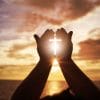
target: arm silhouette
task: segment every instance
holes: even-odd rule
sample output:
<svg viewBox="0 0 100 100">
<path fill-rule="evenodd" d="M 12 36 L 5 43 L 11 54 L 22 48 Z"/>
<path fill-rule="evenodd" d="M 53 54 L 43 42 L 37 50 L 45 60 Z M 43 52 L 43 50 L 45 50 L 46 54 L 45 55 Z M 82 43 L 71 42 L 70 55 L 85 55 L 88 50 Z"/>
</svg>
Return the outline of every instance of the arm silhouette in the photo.
<svg viewBox="0 0 100 100">
<path fill-rule="evenodd" d="M 68 34 L 64 31 L 66 30 L 62 29 L 58 31 L 59 33 L 59 31 L 63 33 L 61 34 L 67 34 L 66 36 L 67 40 L 66 42 L 68 42 L 67 47 L 65 53 L 66 51 L 66 55 L 62 55 L 59 57 L 61 57 L 59 61 L 61 69 L 65 78 L 68 83 L 70 88 L 74 94 L 77 94 L 83 98 L 83 100 L 96 100 L 97 98 L 100 99 L 100 92 L 99 90 L 87 76 L 81 71 L 71 58 L 72 51 L 73 49 L 73 45 L 71 41 L 72 33 L 74 32 L 70 31 Z"/>
<path fill-rule="evenodd" d="M 74 92 L 72 93 L 78 94 L 83 98 L 85 98 L 82 100 L 96 100 L 97 97 L 99 100 L 100 96 L 100 92 L 98 88 L 97 90 L 97 88 L 87 76 L 83 73 L 73 61 L 72 59 L 69 60 L 65 61 L 67 62 L 60 63 L 61 68 L 64 76 L 69 85 L 70 89 Z"/>
<path fill-rule="evenodd" d="M 44 87 L 49 74 L 52 64 L 50 58 L 51 60 L 51 56 L 45 54 L 46 51 L 44 50 L 44 46 L 43 46 L 45 41 L 46 41 L 47 36 L 48 38 L 49 32 L 51 35 L 51 31 L 53 33 L 51 30 L 47 30 L 41 38 L 40 38 L 36 35 L 34 36 L 37 43 L 37 48 L 40 58 L 40 60 L 36 66 L 27 77 L 19 86 L 14 93 L 11 99 L 12 100 L 39 100 L 43 89 Z"/>
<path fill-rule="evenodd" d="M 48 77 L 51 66 L 51 64 L 47 63 L 44 61 L 39 61 L 39 62 L 35 68 L 21 84 L 17 89 L 13 95 L 12 98 L 12 100 L 39 100 L 41 94 L 45 84 Z M 42 66 L 44 67 L 41 67 Z"/>
</svg>

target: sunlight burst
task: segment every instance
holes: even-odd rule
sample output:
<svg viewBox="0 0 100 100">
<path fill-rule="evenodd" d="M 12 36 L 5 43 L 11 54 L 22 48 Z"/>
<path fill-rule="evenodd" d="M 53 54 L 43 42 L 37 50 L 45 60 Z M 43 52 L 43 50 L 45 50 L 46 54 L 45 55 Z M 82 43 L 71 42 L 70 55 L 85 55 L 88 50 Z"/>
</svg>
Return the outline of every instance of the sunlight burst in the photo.
<svg viewBox="0 0 100 100">
<path fill-rule="evenodd" d="M 61 42 L 61 39 L 57 39 L 56 36 L 56 34 L 54 34 L 54 38 L 49 40 L 51 43 L 52 41 L 51 48 L 52 52 L 53 50 L 55 57 L 56 55 L 57 54 L 59 49 L 60 49 L 58 42 Z"/>
</svg>

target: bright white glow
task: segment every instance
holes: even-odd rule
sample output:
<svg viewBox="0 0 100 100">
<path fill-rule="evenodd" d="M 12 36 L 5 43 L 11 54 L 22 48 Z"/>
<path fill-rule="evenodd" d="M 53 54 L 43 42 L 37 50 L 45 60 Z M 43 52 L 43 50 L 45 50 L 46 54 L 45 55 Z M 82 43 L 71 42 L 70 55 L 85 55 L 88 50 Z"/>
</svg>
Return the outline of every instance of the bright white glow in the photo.
<svg viewBox="0 0 100 100">
<path fill-rule="evenodd" d="M 57 50 L 59 50 L 59 47 L 58 42 L 61 42 L 61 39 L 57 39 L 56 36 L 56 32 L 54 35 L 54 38 L 49 40 L 51 42 L 52 42 L 51 48 L 53 51 L 55 56 L 57 54 Z"/>
</svg>

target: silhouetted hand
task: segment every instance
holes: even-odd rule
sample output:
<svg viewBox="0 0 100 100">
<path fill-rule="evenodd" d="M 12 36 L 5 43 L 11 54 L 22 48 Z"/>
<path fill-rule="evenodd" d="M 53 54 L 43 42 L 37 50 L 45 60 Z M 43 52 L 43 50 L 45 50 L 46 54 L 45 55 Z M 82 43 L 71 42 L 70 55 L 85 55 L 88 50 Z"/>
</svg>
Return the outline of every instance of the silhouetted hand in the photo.
<svg viewBox="0 0 100 100">
<path fill-rule="evenodd" d="M 41 39 L 39 36 L 35 35 L 34 36 L 35 39 L 37 44 L 37 50 L 39 54 L 40 58 L 40 60 L 43 60 L 47 62 L 52 62 L 52 60 L 53 56 L 51 52 L 48 51 L 50 51 L 49 42 L 50 44 L 49 38 L 52 38 L 54 34 L 55 33 L 51 30 L 46 30 L 45 32 L 41 37 Z"/>
<path fill-rule="evenodd" d="M 67 81 L 68 85 L 69 85 L 70 89 L 74 95 L 78 95 L 80 96 L 80 100 L 82 99 L 83 100 L 96 100 L 96 98 L 100 98 L 100 92 L 99 90 L 87 76 L 81 71 L 71 58 L 73 47 L 73 45 L 71 41 L 72 34 L 73 32 L 71 31 L 67 33 L 64 29 L 61 29 L 57 31 L 57 36 L 59 35 L 60 38 L 62 38 L 62 41 L 65 47 L 63 51 L 64 52 L 60 54 L 58 58 L 60 59 L 59 63 L 64 76 L 66 81 Z"/>
<path fill-rule="evenodd" d="M 62 29 L 58 29 L 56 33 L 58 37 L 62 39 L 62 45 L 61 49 L 62 47 L 62 52 L 58 55 L 56 56 L 58 56 L 58 60 L 63 61 L 67 61 L 65 60 L 71 59 L 72 52 L 73 48 L 73 45 L 71 40 L 73 32 L 71 31 L 67 33 L 64 28 L 60 28 Z"/>
</svg>

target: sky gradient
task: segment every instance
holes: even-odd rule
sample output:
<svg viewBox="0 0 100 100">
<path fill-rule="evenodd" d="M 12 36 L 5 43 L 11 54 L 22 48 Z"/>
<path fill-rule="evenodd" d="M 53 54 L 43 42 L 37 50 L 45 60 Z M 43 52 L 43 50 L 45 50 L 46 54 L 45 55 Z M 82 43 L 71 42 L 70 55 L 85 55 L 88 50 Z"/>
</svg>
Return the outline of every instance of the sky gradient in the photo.
<svg viewBox="0 0 100 100">
<path fill-rule="evenodd" d="M 34 34 L 38 34 L 40 37 L 46 29 L 53 29 L 55 32 L 57 28 L 61 28 L 61 27 L 65 28 L 67 32 L 72 31 L 74 32 L 72 39 L 72 41 L 74 45 L 73 55 L 73 59 L 78 66 L 85 72 L 87 76 L 94 80 L 100 81 L 100 28 L 100 0 L 0 0 L 0 79 L 24 79 L 28 74 L 35 66 L 39 59 L 36 49 L 36 43 L 33 37 Z M 60 77 L 59 79 L 55 78 L 58 80 L 63 80 L 58 67 L 54 65 L 50 79 L 52 80 L 55 75 L 57 75 Z"/>
</svg>

